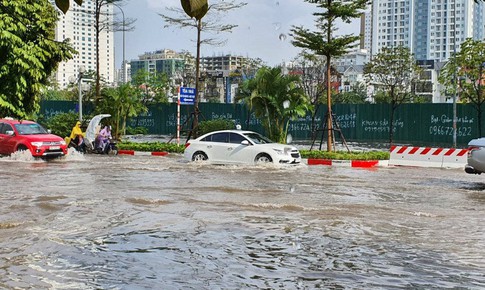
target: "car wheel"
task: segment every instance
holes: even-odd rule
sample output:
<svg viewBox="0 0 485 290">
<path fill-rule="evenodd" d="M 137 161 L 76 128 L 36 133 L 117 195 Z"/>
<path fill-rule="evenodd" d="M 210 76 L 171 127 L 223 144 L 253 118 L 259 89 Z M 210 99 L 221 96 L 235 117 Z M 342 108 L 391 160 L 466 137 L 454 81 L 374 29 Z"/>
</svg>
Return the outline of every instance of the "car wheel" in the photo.
<svg viewBox="0 0 485 290">
<path fill-rule="evenodd" d="M 265 153 L 261 153 L 256 156 L 255 161 L 257 163 L 269 163 L 273 162 L 272 158 L 267 154 Z"/>
<path fill-rule="evenodd" d="M 20 151 L 25 151 L 30 150 L 24 145 L 19 145 L 17 148 L 18 153 Z"/>
<path fill-rule="evenodd" d="M 206 154 L 203 152 L 199 151 L 195 153 L 194 153 L 192 157 L 192 161 L 203 161 L 208 160 L 208 158 Z"/>
</svg>

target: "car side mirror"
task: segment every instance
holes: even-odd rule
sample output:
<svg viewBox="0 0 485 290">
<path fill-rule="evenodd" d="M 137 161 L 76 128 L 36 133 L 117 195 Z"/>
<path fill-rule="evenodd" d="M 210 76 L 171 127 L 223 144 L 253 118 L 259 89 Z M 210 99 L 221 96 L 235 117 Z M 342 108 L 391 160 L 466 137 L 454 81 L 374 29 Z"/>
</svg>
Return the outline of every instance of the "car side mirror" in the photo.
<svg viewBox="0 0 485 290">
<path fill-rule="evenodd" d="M 250 144 L 248 140 L 243 140 L 241 143 L 242 145 L 249 146 Z"/>
<path fill-rule="evenodd" d="M 6 133 L 7 135 L 12 136 L 14 135 L 14 131 L 12 130 L 7 130 Z"/>
</svg>

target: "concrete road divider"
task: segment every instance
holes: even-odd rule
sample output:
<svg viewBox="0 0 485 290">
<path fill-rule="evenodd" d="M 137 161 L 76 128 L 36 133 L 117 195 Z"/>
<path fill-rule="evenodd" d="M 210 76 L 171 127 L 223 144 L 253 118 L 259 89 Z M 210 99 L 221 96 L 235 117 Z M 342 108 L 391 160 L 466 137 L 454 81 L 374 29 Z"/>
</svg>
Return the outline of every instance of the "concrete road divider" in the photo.
<svg viewBox="0 0 485 290">
<path fill-rule="evenodd" d="M 392 146 L 390 150 L 390 155 L 389 166 L 409 166 L 426 167 L 449 168 L 461 168 L 465 166 L 467 161 L 467 149 L 443 148 L 417 147 L 407 146 Z"/>
</svg>

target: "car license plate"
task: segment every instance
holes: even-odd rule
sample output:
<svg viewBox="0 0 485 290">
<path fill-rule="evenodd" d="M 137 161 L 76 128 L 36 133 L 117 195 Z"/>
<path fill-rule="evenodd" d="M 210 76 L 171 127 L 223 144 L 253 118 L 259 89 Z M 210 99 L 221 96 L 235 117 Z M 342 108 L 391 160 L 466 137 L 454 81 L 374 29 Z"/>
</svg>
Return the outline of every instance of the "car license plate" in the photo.
<svg viewBox="0 0 485 290">
<path fill-rule="evenodd" d="M 60 148 L 60 146 L 50 146 L 49 149 L 52 150 L 59 150 Z"/>
</svg>

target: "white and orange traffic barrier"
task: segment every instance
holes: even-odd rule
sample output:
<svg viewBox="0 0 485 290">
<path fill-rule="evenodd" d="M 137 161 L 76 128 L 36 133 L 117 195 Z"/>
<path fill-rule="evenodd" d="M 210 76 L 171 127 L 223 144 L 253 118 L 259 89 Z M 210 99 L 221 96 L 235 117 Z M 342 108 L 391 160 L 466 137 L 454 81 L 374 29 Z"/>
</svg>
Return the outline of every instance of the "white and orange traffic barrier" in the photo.
<svg viewBox="0 0 485 290">
<path fill-rule="evenodd" d="M 121 155 L 127 155 L 152 156 L 164 156 L 168 155 L 168 152 L 146 152 L 142 151 L 126 150 L 118 150 L 118 154 Z"/>
<path fill-rule="evenodd" d="M 408 166 L 427 167 L 450 168 L 461 168 L 465 166 L 467 162 L 467 149 L 445 148 L 415 147 L 411 146 L 391 146 L 390 153 L 389 166 Z"/>
</svg>

